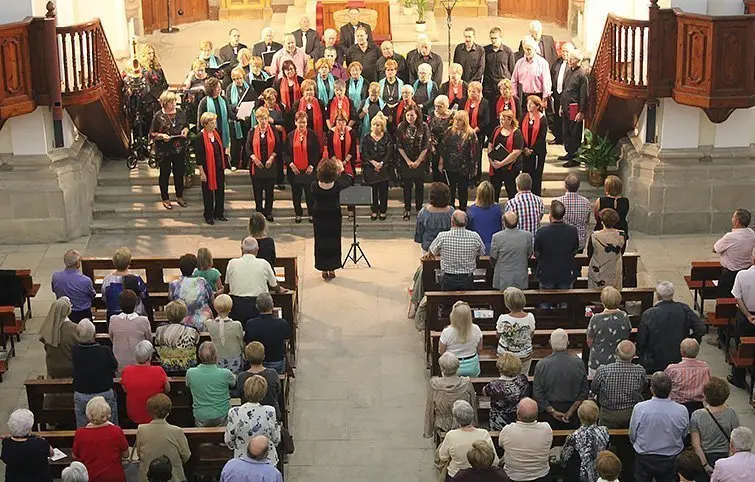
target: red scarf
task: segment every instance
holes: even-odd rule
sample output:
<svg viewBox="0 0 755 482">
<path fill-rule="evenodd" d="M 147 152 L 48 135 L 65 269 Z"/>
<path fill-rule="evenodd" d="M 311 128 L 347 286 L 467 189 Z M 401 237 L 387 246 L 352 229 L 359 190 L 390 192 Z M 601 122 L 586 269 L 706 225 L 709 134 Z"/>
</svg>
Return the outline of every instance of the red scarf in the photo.
<svg viewBox="0 0 755 482">
<path fill-rule="evenodd" d="M 212 191 L 217 190 L 216 163 L 214 147 L 212 142 L 209 137 L 209 133 L 203 129 L 202 131 L 205 153 L 206 169 L 206 173 L 208 188 Z M 222 169 L 226 168 L 224 149 L 221 138 L 216 129 L 213 132 L 215 142 L 220 146 L 221 156 L 220 160 Z"/>
<path fill-rule="evenodd" d="M 396 114 L 395 119 L 395 124 L 398 125 L 403 121 L 402 117 L 406 106 L 406 108 L 410 107 L 413 103 L 412 101 L 407 101 L 401 100 L 397 106 Z"/>
<path fill-rule="evenodd" d="M 498 117 L 503 110 L 504 110 L 505 102 L 504 98 L 500 95 L 496 104 L 496 116 Z M 515 118 L 517 117 L 516 106 L 513 96 L 508 99 L 509 109 L 513 113 Z"/>
<path fill-rule="evenodd" d="M 322 146 L 323 143 L 323 136 L 324 132 L 323 123 L 323 114 L 320 108 L 320 104 L 317 98 L 313 97 L 311 102 L 312 108 L 312 130 L 314 130 L 318 137 Z M 307 112 L 307 100 L 302 99 L 299 104 L 298 112 Z"/>
<path fill-rule="evenodd" d="M 261 152 L 261 129 L 257 125 L 253 137 L 253 151 L 258 160 L 264 165 L 268 159 L 263 159 Z M 274 151 L 275 147 L 275 136 L 272 127 L 268 124 L 265 137 L 267 145 L 267 156 L 270 157 Z M 255 166 L 254 162 L 250 162 L 250 171 L 251 175 L 255 175 Z"/>
<path fill-rule="evenodd" d="M 453 104 L 453 103 L 456 98 L 455 94 L 455 90 L 451 81 L 449 79 L 448 86 L 448 91 L 449 105 Z M 461 80 L 457 85 L 459 86 L 459 90 L 461 91 L 459 99 L 460 98 L 461 99 L 463 95 L 463 83 Z"/>
<path fill-rule="evenodd" d="M 341 111 L 345 112 L 347 119 L 347 123 L 350 119 L 351 113 L 351 103 L 348 96 L 344 96 L 340 99 L 336 96 L 331 100 L 329 108 L 330 112 L 329 118 L 331 125 L 335 125 L 337 115 Z M 339 100 L 342 104 L 339 109 L 338 105 Z"/>
<path fill-rule="evenodd" d="M 507 139 L 506 144 L 506 149 L 509 153 L 513 150 L 513 145 L 514 135 L 516 131 L 512 130 Z M 502 128 L 500 125 L 495 131 L 492 138 L 492 142 L 493 146 L 495 146 L 497 138 L 501 132 Z M 491 164 L 489 168 L 489 176 L 494 176 L 495 170 Z M 511 170 L 515 162 L 509 164 L 500 169 L 506 169 Z"/>
<path fill-rule="evenodd" d="M 287 111 L 290 111 L 293 107 L 294 103 L 301 98 L 302 95 L 300 85 L 297 77 L 294 77 L 293 82 L 293 99 L 288 98 L 290 94 L 288 80 L 289 79 L 285 78 L 281 79 L 280 88 L 280 92 L 281 102 L 284 106 Z"/>
<path fill-rule="evenodd" d="M 471 108 L 472 103 L 471 99 L 467 99 L 464 110 L 470 115 L 470 123 L 471 127 L 476 128 L 478 127 L 478 114 L 481 100 L 477 101 L 473 108 Z"/>
<path fill-rule="evenodd" d="M 529 111 L 524 117 L 521 128 L 523 135 L 526 147 L 533 148 L 537 141 L 540 127 L 540 119 L 535 119 L 532 126 L 531 135 L 530 134 L 530 124 L 529 122 L 531 118 Z"/>
<path fill-rule="evenodd" d="M 303 137 L 298 129 L 291 134 L 293 137 L 292 141 L 293 147 L 293 157 L 292 161 L 299 171 L 303 173 L 309 168 L 308 149 L 308 131 L 305 131 Z"/>
<path fill-rule="evenodd" d="M 352 134 L 348 128 L 344 133 L 344 139 L 345 149 L 343 149 L 342 142 L 340 138 L 340 133 L 337 129 L 333 131 L 333 139 L 334 157 L 340 161 L 343 162 L 350 152 L 352 143 Z M 353 177 L 352 165 L 353 159 L 349 162 L 348 162 L 344 168 L 345 171 L 348 175 Z"/>
</svg>

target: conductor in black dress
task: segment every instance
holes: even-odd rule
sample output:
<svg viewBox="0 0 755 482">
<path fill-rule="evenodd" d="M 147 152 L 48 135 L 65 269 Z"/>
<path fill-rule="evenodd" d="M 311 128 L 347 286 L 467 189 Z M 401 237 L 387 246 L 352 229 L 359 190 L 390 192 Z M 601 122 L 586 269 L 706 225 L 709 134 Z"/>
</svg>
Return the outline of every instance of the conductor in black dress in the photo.
<svg viewBox="0 0 755 482">
<path fill-rule="evenodd" d="M 322 278 L 327 281 L 335 278 L 335 270 L 341 268 L 341 240 L 342 218 L 340 203 L 340 192 L 350 184 L 340 175 L 343 168 L 341 164 L 331 159 L 324 159 L 317 167 L 317 181 L 311 184 L 312 200 L 312 213 L 313 217 L 315 268 L 322 272 Z"/>
<path fill-rule="evenodd" d="M 207 224 L 214 225 L 214 220 L 229 221 L 224 215 L 224 170 L 226 166 L 225 151 L 220 134 L 216 131 L 217 121 L 216 113 L 204 112 L 200 118 L 202 129 L 194 141 L 194 149 L 200 173 L 204 210 L 204 217 Z"/>
</svg>

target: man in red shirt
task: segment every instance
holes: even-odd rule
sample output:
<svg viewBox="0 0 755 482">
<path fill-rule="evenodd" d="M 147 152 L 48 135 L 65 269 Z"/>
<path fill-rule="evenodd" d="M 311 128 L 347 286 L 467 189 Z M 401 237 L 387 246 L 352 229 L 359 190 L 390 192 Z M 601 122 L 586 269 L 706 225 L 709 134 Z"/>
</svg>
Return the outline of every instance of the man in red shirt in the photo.
<svg viewBox="0 0 755 482">
<path fill-rule="evenodd" d="M 170 393 L 170 384 L 163 368 L 158 365 L 151 365 L 153 346 L 151 342 L 145 340 L 138 343 L 135 349 L 135 357 L 137 364 L 128 366 L 124 369 L 121 380 L 121 385 L 126 395 L 126 406 L 128 418 L 136 424 L 148 424 L 152 419 L 147 410 L 147 399 L 159 393 Z"/>
</svg>

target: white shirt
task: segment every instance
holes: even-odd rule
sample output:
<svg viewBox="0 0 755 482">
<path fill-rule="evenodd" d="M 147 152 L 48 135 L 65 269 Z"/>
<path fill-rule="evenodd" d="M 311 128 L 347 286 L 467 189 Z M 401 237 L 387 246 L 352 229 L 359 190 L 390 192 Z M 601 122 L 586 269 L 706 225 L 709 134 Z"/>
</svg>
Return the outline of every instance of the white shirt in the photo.
<svg viewBox="0 0 755 482">
<path fill-rule="evenodd" d="M 556 89 L 557 93 L 561 94 L 563 90 L 563 81 L 565 76 L 565 72 L 568 65 L 568 61 L 563 60 L 560 66 L 559 71 L 557 77 L 557 82 Z"/>
<path fill-rule="evenodd" d="M 744 303 L 750 312 L 755 312 L 755 266 L 752 266 L 746 270 L 740 271 L 736 276 L 732 290 L 732 294 L 735 298 L 742 299 Z"/>
<path fill-rule="evenodd" d="M 518 422 L 506 425 L 500 432 L 499 444 L 504 450 L 504 470 L 511 480 L 531 480 L 543 477 L 550 472 L 549 453 L 553 439 L 552 429 L 547 422 Z"/>
<path fill-rule="evenodd" d="M 440 342 L 447 346 L 447 351 L 454 354 L 459 358 L 463 358 L 470 357 L 477 354 L 477 347 L 483 335 L 481 330 L 478 325 L 472 324 L 466 343 L 461 343 L 457 341 L 458 335 L 456 328 L 450 325 L 443 329 L 440 338 Z"/>
<path fill-rule="evenodd" d="M 269 287 L 273 287 L 277 286 L 277 280 L 274 271 L 268 262 L 251 254 L 245 254 L 240 258 L 236 258 L 229 261 L 227 266 L 226 275 L 226 280 L 229 285 L 231 295 L 246 297 L 255 297 L 262 293 L 267 292 Z"/>
</svg>

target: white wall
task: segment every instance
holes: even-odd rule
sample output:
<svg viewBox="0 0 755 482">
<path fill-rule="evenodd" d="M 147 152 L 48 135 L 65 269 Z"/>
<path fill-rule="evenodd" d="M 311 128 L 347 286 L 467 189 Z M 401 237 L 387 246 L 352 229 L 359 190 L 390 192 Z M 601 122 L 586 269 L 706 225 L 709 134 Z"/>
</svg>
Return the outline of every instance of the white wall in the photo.
<svg viewBox="0 0 755 482">
<path fill-rule="evenodd" d="M 54 148 L 54 138 L 52 112 L 48 106 L 40 106 L 34 112 L 24 115 L 10 118 L 5 124 L 0 132 L 0 154 L 29 155 L 44 155 Z M 71 147 L 78 133 L 68 112 L 64 110 L 62 122 L 64 147 Z"/>
<path fill-rule="evenodd" d="M 648 19 L 648 8 L 649 2 L 646 0 L 624 0 L 620 1 L 602 0 L 586 0 L 584 10 L 584 34 L 582 39 L 584 51 L 593 58 L 599 44 L 608 14 L 612 13 L 626 18 L 643 19 Z"/>
<path fill-rule="evenodd" d="M 128 24 L 125 13 L 125 0 L 68 0 L 58 2 L 57 16 L 59 25 L 63 26 L 87 22 L 98 17 L 101 21 L 110 46 L 114 54 L 117 58 L 129 56 L 129 33 Z"/>
</svg>

